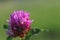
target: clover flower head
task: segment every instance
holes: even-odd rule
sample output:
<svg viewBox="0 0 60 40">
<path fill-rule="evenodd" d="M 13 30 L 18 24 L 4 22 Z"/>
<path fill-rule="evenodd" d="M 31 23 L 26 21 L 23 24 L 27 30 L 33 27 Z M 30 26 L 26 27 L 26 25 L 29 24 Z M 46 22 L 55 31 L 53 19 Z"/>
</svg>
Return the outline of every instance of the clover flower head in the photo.
<svg viewBox="0 0 60 40">
<path fill-rule="evenodd" d="M 23 37 L 27 34 L 31 27 L 30 27 L 33 20 L 30 20 L 30 14 L 28 12 L 21 10 L 19 11 L 15 11 L 10 15 L 10 19 L 8 20 L 7 20 L 9 24 L 9 28 L 7 32 L 9 36 L 14 36 L 14 37 L 18 36 L 22 38 Z"/>
</svg>

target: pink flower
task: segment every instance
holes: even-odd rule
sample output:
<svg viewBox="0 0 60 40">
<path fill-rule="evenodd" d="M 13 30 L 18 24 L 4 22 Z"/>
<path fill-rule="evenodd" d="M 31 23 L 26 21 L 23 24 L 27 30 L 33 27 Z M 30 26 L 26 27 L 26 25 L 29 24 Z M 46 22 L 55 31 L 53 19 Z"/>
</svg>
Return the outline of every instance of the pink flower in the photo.
<svg viewBox="0 0 60 40">
<path fill-rule="evenodd" d="M 26 35 L 26 32 L 27 34 L 30 29 L 30 25 L 31 27 L 32 20 L 30 20 L 30 14 L 28 12 L 21 10 L 19 11 L 15 11 L 10 15 L 9 26 L 9 30 L 13 31 L 10 33 L 12 34 L 13 32 L 14 37 L 18 36 L 23 37 Z"/>
</svg>

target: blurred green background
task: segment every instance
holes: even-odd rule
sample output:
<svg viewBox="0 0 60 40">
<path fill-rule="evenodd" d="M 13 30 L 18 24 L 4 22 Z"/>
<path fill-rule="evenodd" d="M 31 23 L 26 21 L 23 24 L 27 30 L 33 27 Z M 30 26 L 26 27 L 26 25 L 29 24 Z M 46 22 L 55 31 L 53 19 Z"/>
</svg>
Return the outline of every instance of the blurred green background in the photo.
<svg viewBox="0 0 60 40">
<path fill-rule="evenodd" d="M 15 10 L 24 10 L 30 12 L 31 18 L 32 19 L 35 21 L 32 23 L 32 27 L 36 27 L 42 29 L 49 29 L 46 31 L 40 32 L 40 33 L 31 37 L 30 40 L 60 40 L 60 0 L 8 0 L 10 1 L 6 0 L 0 0 L 0 40 L 6 40 L 7 36 L 3 27 L 4 23 L 5 24 L 7 19 L 9 19 L 9 15 Z M 21 40 L 19 38 L 15 38 L 12 40 Z"/>
</svg>

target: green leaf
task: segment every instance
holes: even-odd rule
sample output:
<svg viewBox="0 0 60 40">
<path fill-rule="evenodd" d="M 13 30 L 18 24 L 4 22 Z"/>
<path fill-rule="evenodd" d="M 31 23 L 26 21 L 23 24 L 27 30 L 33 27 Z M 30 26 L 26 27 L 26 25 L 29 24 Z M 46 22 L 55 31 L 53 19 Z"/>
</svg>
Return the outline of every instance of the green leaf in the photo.
<svg viewBox="0 0 60 40">
<path fill-rule="evenodd" d="M 8 25 L 5 24 L 3 25 L 4 29 L 8 29 Z"/>
<path fill-rule="evenodd" d="M 28 33 L 25 38 L 25 40 L 29 40 L 31 36 L 32 36 L 39 33 L 40 31 L 40 29 L 36 28 L 32 28 Z"/>
<path fill-rule="evenodd" d="M 35 34 L 39 34 L 37 33 L 41 32 L 41 30 L 37 28 L 33 28 L 35 29 L 32 29 L 32 33 Z"/>
<path fill-rule="evenodd" d="M 27 35 L 26 34 L 25 40 L 29 40 L 32 35 L 32 30 L 30 30 Z"/>
<path fill-rule="evenodd" d="M 41 33 L 41 30 L 37 28 L 32 28 L 30 31 L 31 34 L 34 35 L 39 33 L 40 31 Z"/>
<path fill-rule="evenodd" d="M 12 36 L 8 36 L 7 39 L 8 40 L 12 40 L 14 38 Z"/>
</svg>

